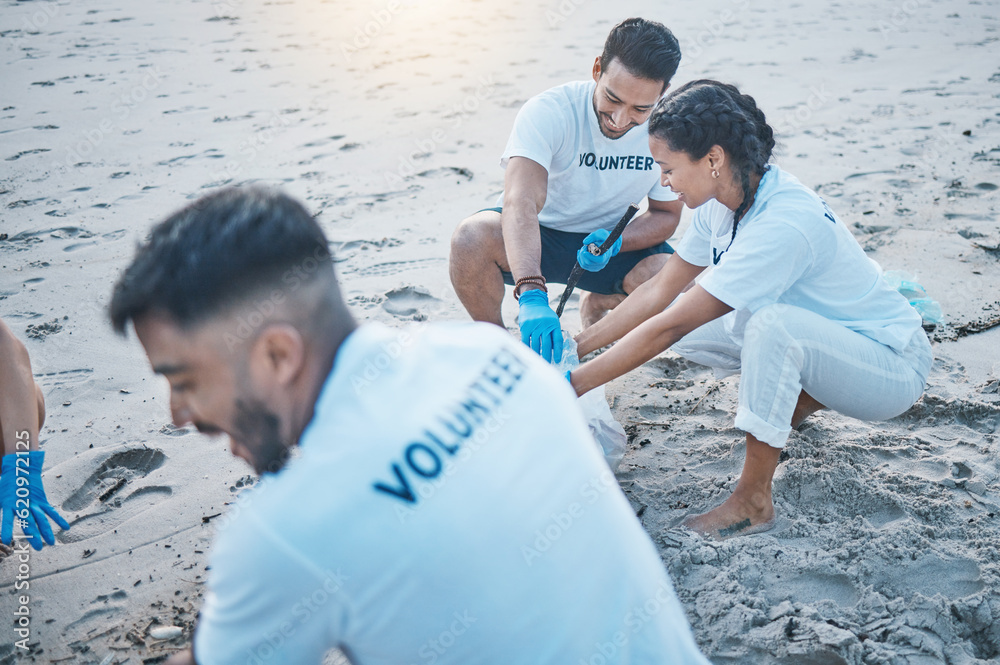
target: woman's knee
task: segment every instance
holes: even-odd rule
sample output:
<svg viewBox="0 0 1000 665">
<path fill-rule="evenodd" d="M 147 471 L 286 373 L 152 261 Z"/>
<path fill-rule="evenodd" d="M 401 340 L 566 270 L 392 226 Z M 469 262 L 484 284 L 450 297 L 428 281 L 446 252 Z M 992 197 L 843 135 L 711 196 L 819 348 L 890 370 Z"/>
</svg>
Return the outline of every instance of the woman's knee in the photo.
<svg viewBox="0 0 1000 665">
<path fill-rule="evenodd" d="M 747 329 L 754 329 L 763 331 L 767 331 L 783 325 L 788 319 L 791 312 L 795 308 L 779 303 L 774 303 L 763 306 L 751 315 L 747 323 Z"/>
<path fill-rule="evenodd" d="M 792 312 L 795 308 L 778 303 L 762 306 L 747 321 L 744 331 L 744 347 L 758 347 L 762 345 L 770 346 L 776 343 L 786 344 L 793 338 L 788 329 L 788 323 Z"/>
</svg>

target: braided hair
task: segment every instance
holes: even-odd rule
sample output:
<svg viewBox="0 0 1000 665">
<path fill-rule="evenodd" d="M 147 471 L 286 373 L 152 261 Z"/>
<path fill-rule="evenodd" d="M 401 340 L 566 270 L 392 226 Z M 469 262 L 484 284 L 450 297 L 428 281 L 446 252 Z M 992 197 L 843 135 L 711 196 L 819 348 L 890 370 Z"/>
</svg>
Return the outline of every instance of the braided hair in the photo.
<svg viewBox="0 0 1000 665">
<path fill-rule="evenodd" d="M 741 94 L 735 86 L 708 79 L 690 81 L 669 94 L 658 103 L 649 120 L 649 134 L 666 142 L 671 151 L 686 153 L 693 161 L 701 160 L 714 145 L 719 145 L 732 162 L 734 172 L 739 179 L 743 195 L 742 201 L 735 210 L 731 242 L 735 240 L 738 223 L 749 207 L 756 192 L 750 188 L 750 175 L 763 176 L 775 145 L 773 132 L 752 96 Z"/>
</svg>

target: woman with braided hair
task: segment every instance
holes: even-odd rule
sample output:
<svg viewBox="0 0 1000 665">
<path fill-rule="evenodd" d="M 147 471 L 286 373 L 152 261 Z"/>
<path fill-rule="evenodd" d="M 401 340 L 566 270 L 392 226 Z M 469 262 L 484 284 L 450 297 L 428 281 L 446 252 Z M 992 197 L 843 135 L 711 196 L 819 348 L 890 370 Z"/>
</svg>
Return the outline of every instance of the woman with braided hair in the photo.
<svg viewBox="0 0 1000 665">
<path fill-rule="evenodd" d="M 684 85 L 661 100 L 648 122 L 651 153 L 662 170 L 662 179 L 694 213 L 691 226 L 661 272 L 630 294 L 621 305 L 577 337 L 580 356 L 620 339 L 610 350 L 573 371 L 569 379 L 579 395 L 635 368 L 668 348 L 691 360 L 714 368 L 718 377 L 741 372 L 736 427 L 746 432 L 746 460 L 733 495 L 714 510 L 685 519 L 685 525 L 714 538 L 765 531 L 775 523 L 770 483 L 790 431 L 815 411 L 826 408 L 863 420 L 885 420 L 906 411 L 922 394 L 933 356 L 918 313 L 881 278 L 881 271 L 820 197 L 770 161 L 774 135 L 752 97 L 718 81 L 698 80 Z M 685 287 L 710 266 L 711 270 L 685 293 Z"/>
</svg>

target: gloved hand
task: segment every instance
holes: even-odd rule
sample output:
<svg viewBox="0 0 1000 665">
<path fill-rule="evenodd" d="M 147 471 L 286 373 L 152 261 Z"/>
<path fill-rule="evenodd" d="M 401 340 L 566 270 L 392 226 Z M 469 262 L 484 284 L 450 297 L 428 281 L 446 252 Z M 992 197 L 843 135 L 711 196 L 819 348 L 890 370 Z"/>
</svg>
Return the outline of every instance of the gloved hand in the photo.
<svg viewBox="0 0 1000 665">
<path fill-rule="evenodd" d="M 622 240 L 621 236 L 615 241 L 609 249 L 600 256 L 596 256 L 590 253 L 588 246 L 593 243 L 600 245 L 607 239 L 610 234 L 606 229 L 599 229 L 589 234 L 584 240 L 582 247 L 578 250 L 577 257 L 577 261 L 581 267 L 590 272 L 597 272 L 604 268 L 612 257 L 616 256 L 619 252 L 622 244 Z"/>
<path fill-rule="evenodd" d="M 20 524 L 32 547 L 36 550 L 41 550 L 43 546 L 42 540 L 51 545 L 55 544 L 54 534 L 47 518 L 54 520 L 64 531 L 70 528 L 68 522 L 56 512 L 47 499 L 43 487 L 41 474 L 44 461 L 44 451 L 36 450 L 25 453 L 13 453 L 4 455 L 0 464 L 0 541 L 9 546 L 12 542 L 14 522 Z"/>
<path fill-rule="evenodd" d="M 557 363 L 561 360 L 563 348 L 563 340 L 559 319 L 549 304 L 547 294 L 539 289 L 530 289 L 521 294 L 519 300 L 519 320 L 522 342 L 541 355 L 543 359 L 551 363 Z"/>
</svg>

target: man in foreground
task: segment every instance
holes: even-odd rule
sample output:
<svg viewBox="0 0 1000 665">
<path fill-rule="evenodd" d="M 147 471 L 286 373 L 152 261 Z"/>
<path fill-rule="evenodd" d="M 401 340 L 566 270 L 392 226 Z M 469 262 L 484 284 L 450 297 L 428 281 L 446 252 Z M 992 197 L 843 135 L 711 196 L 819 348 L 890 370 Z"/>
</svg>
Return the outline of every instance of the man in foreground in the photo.
<svg viewBox="0 0 1000 665">
<path fill-rule="evenodd" d="M 480 211 L 461 222 L 451 239 L 450 276 L 457 295 L 473 319 L 503 326 L 501 307 L 505 283 L 512 285 L 519 304 L 519 323 L 523 341 L 549 361 L 558 362 L 563 351 L 559 319 L 549 305 L 547 283 L 564 283 L 578 258 L 586 271 L 577 286 L 586 293 L 579 304 L 583 328 L 592 325 L 638 286 L 659 272 L 672 248 L 665 242 L 676 230 L 682 206 L 670 190 L 662 185 L 648 145 L 647 120 L 655 104 L 667 89 L 680 61 L 679 43 L 670 31 L 660 23 L 632 17 L 617 25 L 608 36 L 602 54 L 595 59 L 591 80 L 559 85 L 529 100 L 519 112 L 500 164 L 506 169 L 504 190 L 495 208 Z M 634 219 L 616 244 L 601 257 L 593 257 L 584 249 L 592 242 L 601 243 L 632 202 L 638 203 L 648 198 L 648 210 Z"/>
<path fill-rule="evenodd" d="M 433 324 L 399 331 L 373 324 L 358 327 L 343 302 L 323 231 L 300 205 L 281 193 L 254 188 L 222 190 L 197 202 L 157 226 L 115 288 L 110 313 L 114 328 L 122 333 L 131 321 L 155 371 L 169 379 L 174 424 L 193 423 L 203 434 L 229 434 L 232 450 L 263 476 L 220 531 L 212 556 L 208 591 L 190 651 L 175 655 L 169 664 L 318 663 L 325 651 L 337 646 L 356 663 L 575 663 L 579 662 L 708 663 L 698 651 L 662 563 L 590 437 L 568 382 L 501 330 L 480 324 Z"/>
</svg>

